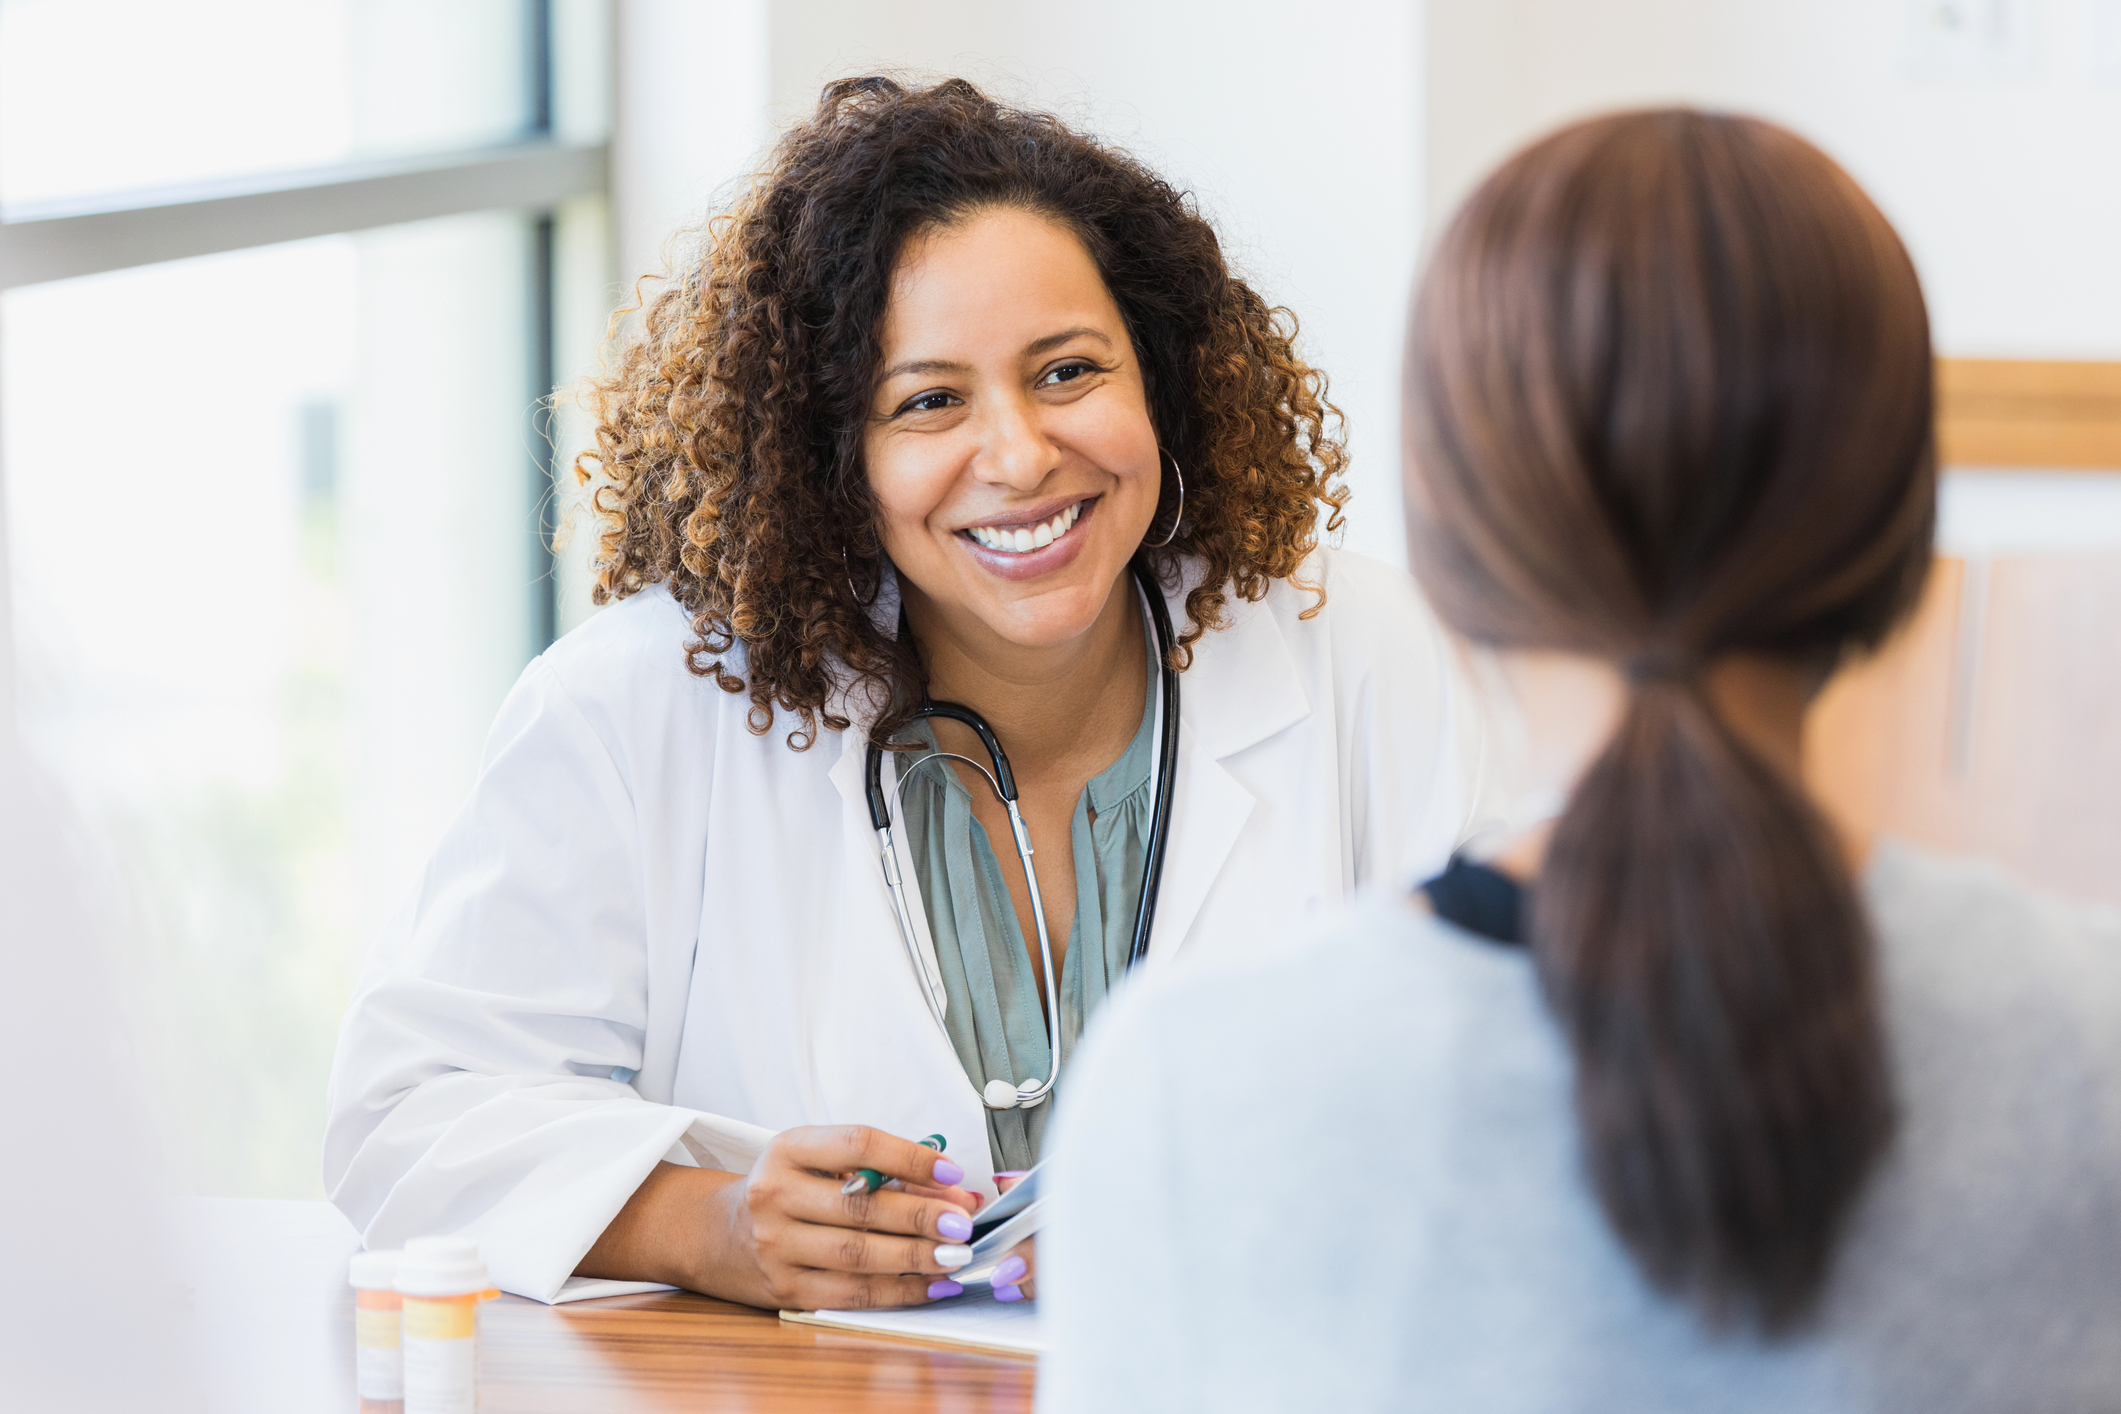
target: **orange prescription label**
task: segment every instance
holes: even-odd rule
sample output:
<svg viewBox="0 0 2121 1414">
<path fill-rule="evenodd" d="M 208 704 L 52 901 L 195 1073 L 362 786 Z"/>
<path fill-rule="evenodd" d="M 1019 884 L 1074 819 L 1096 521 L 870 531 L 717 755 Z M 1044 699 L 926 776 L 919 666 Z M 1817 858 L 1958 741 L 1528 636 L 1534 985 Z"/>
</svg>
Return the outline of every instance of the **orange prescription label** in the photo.
<svg viewBox="0 0 2121 1414">
<path fill-rule="evenodd" d="M 402 1399 L 402 1374 L 400 1341 L 401 1319 L 399 1294 L 389 1291 L 363 1289 L 356 1292 L 355 1326 L 357 1391 L 362 1400 L 395 1401 Z"/>
<path fill-rule="evenodd" d="M 475 1334 L 478 1293 L 445 1298 L 403 1297 L 403 1332 L 406 1340 L 470 1340 Z"/>
<path fill-rule="evenodd" d="M 476 1414 L 478 1399 L 477 1309 L 483 1292 L 440 1298 L 405 1296 L 403 1306 L 403 1389 L 406 1414 Z"/>
<path fill-rule="evenodd" d="M 356 1309 L 356 1343 L 359 1347 L 396 1349 L 400 1343 L 400 1315 L 394 1310 Z"/>
</svg>

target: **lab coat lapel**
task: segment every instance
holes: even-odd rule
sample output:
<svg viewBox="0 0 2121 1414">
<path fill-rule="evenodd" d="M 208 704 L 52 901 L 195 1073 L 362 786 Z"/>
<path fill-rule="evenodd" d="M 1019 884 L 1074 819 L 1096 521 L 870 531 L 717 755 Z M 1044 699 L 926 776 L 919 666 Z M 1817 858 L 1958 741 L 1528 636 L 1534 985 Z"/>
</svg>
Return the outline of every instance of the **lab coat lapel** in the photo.
<svg viewBox="0 0 2121 1414">
<path fill-rule="evenodd" d="M 1145 967 L 1160 967 L 1183 944 L 1229 854 L 1240 837 L 1255 803 L 1254 798 L 1222 765 L 1204 743 L 1187 710 L 1182 705 L 1178 773 L 1174 795 L 1170 838 Z"/>
<path fill-rule="evenodd" d="M 1276 621 L 1266 607 L 1237 600 L 1226 626 L 1205 635 L 1195 647 L 1194 662 L 1181 676 L 1180 743 L 1170 840 L 1146 965 L 1161 965 L 1183 945 L 1250 817 L 1256 798 L 1224 765 L 1224 761 L 1310 715 L 1310 701 Z M 1184 623 L 1183 588 L 1168 599 L 1174 623 Z"/>
</svg>

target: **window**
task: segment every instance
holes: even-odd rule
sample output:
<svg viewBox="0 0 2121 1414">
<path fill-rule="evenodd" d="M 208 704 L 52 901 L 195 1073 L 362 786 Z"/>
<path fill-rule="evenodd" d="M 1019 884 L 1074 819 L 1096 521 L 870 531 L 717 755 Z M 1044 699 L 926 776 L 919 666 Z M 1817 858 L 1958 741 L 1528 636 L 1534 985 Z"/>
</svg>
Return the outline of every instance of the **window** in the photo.
<svg viewBox="0 0 2121 1414">
<path fill-rule="evenodd" d="M 455 150 L 511 141 L 536 124 L 537 7 L 510 0 L 7 0 L 0 7 L 0 202 L 18 206 L 395 156 Z"/>
<path fill-rule="evenodd" d="M 19 723 L 26 743 L 69 794 L 101 873 L 177 1185 L 195 1193 L 321 1197 L 317 1161 L 330 1050 L 362 956 L 470 785 L 495 706 L 562 617 L 550 542 L 555 463 L 543 398 L 555 382 L 555 330 L 593 329 L 606 306 L 600 6 L 422 0 L 0 0 L 0 448 Z"/>
</svg>

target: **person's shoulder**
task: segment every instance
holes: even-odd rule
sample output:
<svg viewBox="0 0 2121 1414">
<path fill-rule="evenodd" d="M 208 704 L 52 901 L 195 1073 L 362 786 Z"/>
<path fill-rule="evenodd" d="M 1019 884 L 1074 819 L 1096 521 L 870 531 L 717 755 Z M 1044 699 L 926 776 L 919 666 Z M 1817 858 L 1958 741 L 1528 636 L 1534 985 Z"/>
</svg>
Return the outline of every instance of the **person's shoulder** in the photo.
<svg viewBox="0 0 2121 1414">
<path fill-rule="evenodd" d="M 1264 602 L 1276 616 L 1301 632 L 1343 634 L 1359 641 L 1397 628 L 1427 630 L 1434 622 L 1410 572 L 1358 551 L 1322 544 L 1308 556 L 1296 574 L 1273 583 Z"/>
<path fill-rule="evenodd" d="M 1397 889 L 1370 889 L 1320 917 L 1300 940 L 1273 949 L 1180 956 L 1125 988 L 1100 1019 L 1113 1046 L 1211 1061 L 1223 1078 L 1285 1089 L 1300 1072 L 1313 1072 L 1310 1082 L 1331 1084 L 1336 1067 L 1358 1070 L 1389 1055 L 1405 1059 L 1408 1047 L 1444 1046 L 1541 1016 L 1534 976 L 1522 949 L 1480 940 L 1440 920 Z"/>
<path fill-rule="evenodd" d="M 1881 1402 L 1906 1409 L 1946 1407 L 1973 1385 L 2026 1391 L 2025 1407 L 2061 1407 L 2082 1401 L 2042 1393 L 2110 1386 L 2115 1346 L 2079 1337 L 2111 1328 L 2120 1311 L 2113 1274 L 2121 1255 L 2121 913 L 2061 900 L 1987 861 L 1950 857 L 1883 839 L 1861 882 L 1876 936 L 1898 1119 L 1893 1144 L 1840 1253 L 1826 1325 L 1889 1383 Z"/>
<path fill-rule="evenodd" d="M 690 617 L 665 584 L 653 584 L 597 610 L 549 646 L 539 657 L 549 671 L 573 691 L 587 694 L 610 688 L 629 689 L 658 678 L 691 677 L 687 648 L 695 634 Z"/>
<path fill-rule="evenodd" d="M 1324 656 L 1342 680 L 1349 683 L 1409 675 L 1430 682 L 1445 674 L 1445 640 L 1442 629 L 1409 571 L 1356 551 L 1321 546 L 1297 577 L 1278 586 L 1277 606 L 1286 637 L 1297 650 Z"/>
<path fill-rule="evenodd" d="M 2121 978 L 2121 910 L 2073 900 L 2039 889 L 1999 863 L 1982 858 L 1950 856 L 1888 837 L 1880 840 L 1865 879 L 1865 893 L 1881 938 L 1889 948 L 1912 953 L 1934 963 L 1969 963 L 1979 966 L 2004 957 L 2018 970 L 2111 972 Z"/>
<path fill-rule="evenodd" d="M 697 636 L 689 614 L 666 587 L 657 583 L 602 608 L 555 641 L 526 668 L 495 728 L 503 733 L 512 719 L 555 714 L 594 734 L 618 761 L 630 760 L 629 741 L 666 742 L 673 719 L 705 724 L 727 712 L 749 710 L 749 696 L 722 691 L 713 678 L 693 672 L 690 649 Z M 729 672 L 741 677 L 744 665 L 741 645 L 719 657 Z M 681 733 L 680 737 L 710 741 L 721 734 L 705 730 Z"/>
<path fill-rule="evenodd" d="M 1322 545 L 1288 578 L 1271 581 L 1261 599 L 1251 602 L 1230 591 L 1223 628 L 1202 638 L 1195 652 L 1206 657 L 1256 658 L 1264 645 L 1276 643 L 1306 678 L 1327 677 L 1351 687 L 1382 675 L 1409 675 L 1432 682 L 1444 674 L 1441 630 L 1408 572 L 1358 552 Z"/>
<path fill-rule="evenodd" d="M 2058 898 L 1988 860 L 1948 856 L 1885 838 L 1866 872 L 1864 887 L 1881 951 L 1882 968 L 1896 1024 L 1917 1029 L 1905 1042 L 1920 1046 L 1927 1035 L 1940 1044 L 1979 1033 L 1991 1044 L 2017 1049 L 2012 1037 L 2058 1039 L 2066 1032 L 2090 1039 L 2104 1034 L 2121 1039 L 2121 910 Z M 2111 1064 L 2121 1065 L 2121 1045 L 2099 1044 Z"/>
<path fill-rule="evenodd" d="M 720 690 L 712 676 L 695 672 L 693 647 L 699 638 L 691 615 L 664 584 L 652 584 L 599 610 L 553 643 L 537 660 L 551 679 L 582 705 L 617 708 L 628 704 L 711 709 L 737 703 L 739 711 L 749 709 L 749 697 Z M 699 656 L 700 664 L 718 660 L 729 674 L 741 678 L 746 670 L 743 645 L 734 643 L 726 652 Z"/>
</svg>

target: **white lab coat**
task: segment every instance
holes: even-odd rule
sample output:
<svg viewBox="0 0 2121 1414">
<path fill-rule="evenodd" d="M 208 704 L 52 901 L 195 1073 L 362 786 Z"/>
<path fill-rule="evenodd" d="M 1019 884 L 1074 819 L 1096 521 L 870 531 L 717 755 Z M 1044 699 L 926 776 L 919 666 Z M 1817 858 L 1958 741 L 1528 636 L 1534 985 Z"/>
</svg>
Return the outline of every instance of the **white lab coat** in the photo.
<svg viewBox="0 0 2121 1414">
<path fill-rule="evenodd" d="M 785 718 L 763 737 L 746 730 L 749 702 L 686 670 L 687 616 L 660 587 L 606 609 L 532 662 L 500 710 L 476 785 L 408 904 L 380 938 L 342 1029 L 330 1091 L 324 1174 L 333 1199 L 376 1248 L 432 1232 L 474 1235 L 500 1288 L 549 1302 L 610 1219 L 660 1159 L 745 1171 L 774 1132 L 802 1124 L 860 1122 L 906 1136 L 943 1132 L 971 1187 L 992 1192 L 984 1112 L 945 1033 L 934 1023 L 893 921 L 864 799 L 862 725 L 793 751 Z M 1284 582 L 1200 641 L 1182 683 L 1180 747 L 1171 834 L 1146 971 L 1188 956 L 1290 935 L 1308 913 L 1378 879 L 1404 879 L 1440 865 L 1466 828 L 1478 785 L 1479 744 L 1437 628 L 1404 573 L 1350 553 L 1325 550 L 1307 568 L 1329 592 L 1324 611 L 1303 621 L 1313 596 Z"/>
</svg>

